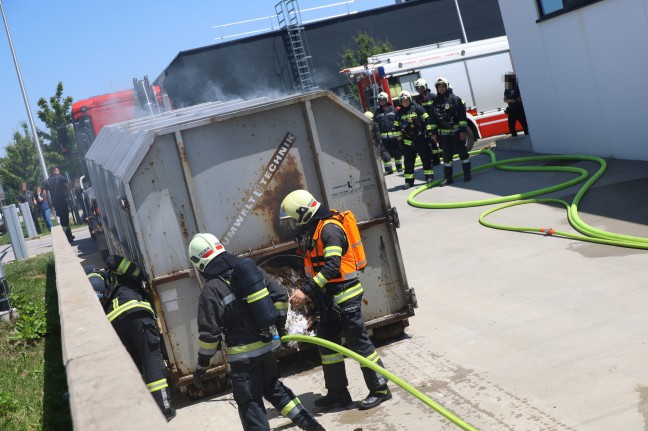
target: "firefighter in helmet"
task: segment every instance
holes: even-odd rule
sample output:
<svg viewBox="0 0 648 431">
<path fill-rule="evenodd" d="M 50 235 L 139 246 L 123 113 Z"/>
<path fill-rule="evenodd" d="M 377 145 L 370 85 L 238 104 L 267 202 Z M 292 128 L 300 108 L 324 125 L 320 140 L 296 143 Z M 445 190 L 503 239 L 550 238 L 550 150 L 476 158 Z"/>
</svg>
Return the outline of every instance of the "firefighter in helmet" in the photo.
<svg viewBox="0 0 648 431">
<path fill-rule="evenodd" d="M 250 259 L 241 259 L 227 252 L 222 244 L 214 235 L 207 233 L 197 233 L 188 246 L 189 259 L 205 281 L 199 300 L 197 321 L 199 333 L 198 361 L 194 375 L 194 384 L 199 388 L 204 388 L 205 373 L 213 356 L 221 349 L 221 345 L 225 342 L 234 397 L 244 430 L 270 430 L 263 398 L 267 400 L 279 411 L 294 422 L 300 429 L 310 431 L 325 431 L 322 427 L 288 387 L 279 380 L 276 352 L 281 345 L 278 335 L 284 334 L 288 307 L 288 297 L 287 290 L 270 277 Z M 264 295 L 255 295 L 255 301 L 249 301 L 239 293 L 248 288 L 258 289 Z M 257 323 L 269 316 L 271 325 L 262 327 Z M 262 307 L 250 309 L 249 304 Z"/>
<path fill-rule="evenodd" d="M 431 117 L 433 116 L 432 108 L 432 104 L 437 94 L 431 92 L 425 79 L 420 78 L 414 83 L 417 93 L 414 97 L 414 102 L 423 107 L 428 115 Z M 432 153 L 432 161 L 434 167 L 440 164 L 439 148 L 435 141 L 432 139 L 431 132 L 431 125 L 428 124 L 426 131 L 426 135 L 427 141 L 431 147 Z"/>
<path fill-rule="evenodd" d="M 466 145 L 467 131 L 467 122 L 465 102 L 453 93 L 450 84 L 446 78 L 440 77 L 435 83 L 437 95 L 432 105 L 433 112 L 432 123 L 432 135 L 435 141 L 441 146 L 444 164 L 444 185 L 453 183 L 453 155 L 458 154 L 462 162 L 464 181 L 471 181 L 471 163 Z"/>
<path fill-rule="evenodd" d="M 317 337 L 339 344 L 343 334 L 349 349 L 382 367 L 382 362 L 367 333 L 361 309 L 363 290 L 357 271 L 357 265 L 349 234 L 336 215 L 337 213 L 319 202 L 306 190 L 295 190 L 287 195 L 281 203 L 281 216 L 295 221 L 300 229 L 306 236 L 306 250 L 303 250 L 306 275 L 310 278 L 307 283 L 291 295 L 290 302 L 293 307 L 298 307 L 308 298 L 315 304 L 320 316 L 320 321 L 317 327 Z M 321 356 L 322 366 L 327 394 L 315 400 L 315 405 L 322 408 L 350 405 L 352 399 L 347 387 L 348 383 L 343 355 L 335 351 L 320 346 L 318 349 Z M 373 408 L 392 397 L 385 378 L 369 368 L 362 367 L 363 376 L 369 391 L 368 396 L 360 402 L 359 409 L 364 410 Z"/>
<path fill-rule="evenodd" d="M 389 102 L 389 97 L 387 93 L 381 92 L 377 97 L 379 105 L 373 115 L 374 124 L 378 126 L 380 133 L 380 153 L 386 175 L 393 174 L 394 170 L 391 160 L 394 159 L 397 172 L 402 172 L 402 166 L 401 133 L 394 126 L 396 114 L 394 109 Z"/>
<path fill-rule="evenodd" d="M 404 172 L 405 184 L 404 188 L 407 189 L 414 185 L 414 167 L 417 154 L 420 156 L 423 166 L 423 172 L 427 183 L 432 182 L 434 177 L 434 172 L 432 162 L 432 151 L 426 136 L 426 130 L 429 124 L 429 116 L 423 107 L 413 103 L 411 94 L 407 91 L 401 91 L 399 98 L 401 106 L 396 115 L 394 126 L 402 135 L 403 151 L 405 168 Z"/>
<path fill-rule="evenodd" d="M 100 269 L 93 267 L 84 268 L 92 287 L 101 303 L 108 318 L 121 341 L 142 375 L 147 387 L 164 415 L 169 422 L 177 413 L 171 404 L 170 392 L 164 370 L 164 364 L 160 344 L 160 335 L 157 326 L 155 313 L 143 290 L 141 272 L 140 268 L 128 259 L 121 256 L 111 255 L 106 259 L 106 269 Z"/>
</svg>

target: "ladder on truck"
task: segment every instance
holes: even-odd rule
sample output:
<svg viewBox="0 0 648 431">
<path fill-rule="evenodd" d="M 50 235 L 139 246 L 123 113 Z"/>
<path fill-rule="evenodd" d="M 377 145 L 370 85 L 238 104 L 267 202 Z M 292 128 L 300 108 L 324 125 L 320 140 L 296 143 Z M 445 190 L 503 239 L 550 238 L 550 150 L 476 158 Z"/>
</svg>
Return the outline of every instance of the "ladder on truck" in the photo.
<svg viewBox="0 0 648 431">
<path fill-rule="evenodd" d="M 290 53 L 295 77 L 302 91 L 308 91 L 317 88 L 314 82 L 311 72 L 310 62 L 312 58 L 309 53 L 306 38 L 304 32 L 304 28 L 300 22 L 299 7 L 296 0 L 283 0 L 275 5 L 275 9 L 277 18 L 280 28 L 285 28 L 287 33 L 286 38 L 286 43 Z"/>
</svg>

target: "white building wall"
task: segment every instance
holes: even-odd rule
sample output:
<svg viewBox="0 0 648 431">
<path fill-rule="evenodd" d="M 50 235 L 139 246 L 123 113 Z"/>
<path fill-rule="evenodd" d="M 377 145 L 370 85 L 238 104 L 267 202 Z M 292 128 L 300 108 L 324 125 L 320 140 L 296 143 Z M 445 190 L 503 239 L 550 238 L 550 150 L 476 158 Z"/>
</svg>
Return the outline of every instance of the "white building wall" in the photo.
<svg viewBox="0 0 648 431">
<path fill-rule="evenodd" d="M 604 0 L 538 23 L 539 14 L 534 0 L 499 0 L 500 7 L 525 107 L 534 151 L 542 153 L 581 154 L 624 159 L 648 160 L 648 0 Z"/>
</svg>

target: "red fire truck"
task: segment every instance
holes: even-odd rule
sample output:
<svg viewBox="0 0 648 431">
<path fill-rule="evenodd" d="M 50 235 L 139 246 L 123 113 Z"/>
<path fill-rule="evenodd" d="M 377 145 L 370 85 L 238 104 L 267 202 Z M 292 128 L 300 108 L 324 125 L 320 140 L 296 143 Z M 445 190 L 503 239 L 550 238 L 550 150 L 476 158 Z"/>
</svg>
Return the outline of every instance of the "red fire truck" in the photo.
<svg viewBox="0 0 648 431">
<path fill-rule="evenodd" d="M 503 99 L 505 74 L 513 71 L 508 41 L 505 36 L 466 43 L 462 43 L 458 40 L 377 55 L 367 58 L 367 65 L 344 69 L 340 72 L 357 82 L 363 112 L 377 108 L 377 95 L 384 90 L 396 102 L 400 92 L 406 90 L 416 95 L 414 82 L 420 78 L 425 79 L 434 93 L 434 82 L 441 76 L 448 78 L 454 92 L 466 102 L 470 129 L 468 145 L 471 149 L 475 139 L 483 138 L 508 133 L 507 116 L 504 111 L 507 106 Z"/>
<path fill-rule="evenodd" d="M 83 197 L 88 224 L 92 237 L 98 241 L 101 250 L 107 249 L 102 233 L 100 211 L 96 204 L 93 189 L 84 184 L 84 178 L 89 180 L 85 158 L 86 154 L 96 137 L 104 126 L 166 111 L 171 109 L 167 96 L 162 94 L 159 87 L 150 85 L 146 75 L 143 80 L 133 79 L 133 89 L 116 92 L 93 97 L 76 102 L 72 106 L 73 123 L 81 168 L 83 172 L 79 186 L 84 190 Z"/>
</svg>

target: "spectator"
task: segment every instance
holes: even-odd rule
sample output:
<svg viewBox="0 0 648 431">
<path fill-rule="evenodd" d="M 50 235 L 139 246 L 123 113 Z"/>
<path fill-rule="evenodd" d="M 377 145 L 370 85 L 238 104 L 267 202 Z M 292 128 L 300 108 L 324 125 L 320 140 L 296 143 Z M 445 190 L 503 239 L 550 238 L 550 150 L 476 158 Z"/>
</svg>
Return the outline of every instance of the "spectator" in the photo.
<svg viewBox="0 0 648 431">
<path fill-rule="evenodd" d="M 42 234 L 38 219 L 38 214 L 37 209 L 36 200 L 32 191 L 27 189 L 27 185 L 24 181 L 21 184 L 21 192 L 18 197 L 18 201 L 21 203 L 28 203 L 30 212 L 37 234 L 39 235 Z M 25 217 L 25 214 L 22 215 Z"/>
<path fill-rule="evenodd" d="M 62 227 L 70 244 L 74 242 L 74 237 L 69 226 L 69 209 L 67 196 L 70 192 L 70 186 L 66 177 L 60 174 L 59 168 L 55 166 L 51 168 L 51 175 L 45 182 L 43 188 L 47 193 Z"/>
<path fill-rule="evenodd" d="M 37 208 L 48 230 L 50 232 L 52 227 L 51 218 L 51 212 L 47 201 L 45 192 L 39 187 L 36 187 L 35 196 L 37 203 Z"/>
</svg>

